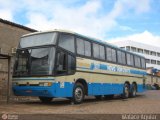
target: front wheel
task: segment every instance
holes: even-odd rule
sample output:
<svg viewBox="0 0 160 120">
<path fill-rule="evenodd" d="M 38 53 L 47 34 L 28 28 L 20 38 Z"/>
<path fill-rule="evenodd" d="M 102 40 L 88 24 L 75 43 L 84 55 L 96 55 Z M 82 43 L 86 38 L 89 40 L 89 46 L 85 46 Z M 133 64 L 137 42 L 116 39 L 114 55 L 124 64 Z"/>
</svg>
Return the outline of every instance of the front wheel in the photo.
<svg viewBox="0 0 160 120">
<path fill-rule="evenodd" d="M 75 104 L 79 104 L 83 102 L 85 94 L 84 93 L 84 86 L 80 83 L 76 83 L 74 87 L 73 94 L 73 101 Z"/>
<path fill-rule="evenodd" d="M 51 97 L 39 97 L 40 101 L 44 103 L 50 103 L 51 102 L 53 98 Z"/>
</svg>

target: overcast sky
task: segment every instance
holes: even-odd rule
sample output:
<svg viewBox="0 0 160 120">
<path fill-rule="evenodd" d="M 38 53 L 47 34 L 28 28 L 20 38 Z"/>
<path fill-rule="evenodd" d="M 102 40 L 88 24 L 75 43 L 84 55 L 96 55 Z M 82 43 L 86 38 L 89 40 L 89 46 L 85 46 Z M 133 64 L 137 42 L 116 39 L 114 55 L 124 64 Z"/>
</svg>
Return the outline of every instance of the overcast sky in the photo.
<svg viewBox="0 0 160 120">
<path fill-rule="evenodd" d="M 160 38 L 160 0 L 0 0 L 0 18 L 4 19 L 20 24 L 39 30 L 49 30 L 57 28 L 60 29 L 66 29 L 71 30 L 76 32 L 103 40 L 122 40 L 127 39 L 134 40 L 140 42 L 159 46 Z"/>
</svg>

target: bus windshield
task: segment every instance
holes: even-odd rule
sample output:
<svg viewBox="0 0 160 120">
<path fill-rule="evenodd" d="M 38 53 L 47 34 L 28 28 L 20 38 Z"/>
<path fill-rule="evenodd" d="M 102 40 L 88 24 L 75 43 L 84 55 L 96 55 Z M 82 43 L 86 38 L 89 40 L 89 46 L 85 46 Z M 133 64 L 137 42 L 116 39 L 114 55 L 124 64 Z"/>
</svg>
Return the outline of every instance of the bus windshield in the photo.
<svg viewBox="0 0 160 120">
<path fill-rule="evenodd" d="M 19 45 L 19 48 L 24 48 L 36 46 L 40 46 L 44 45 L 55 44 L 56 43 L 56 39 L 57 33 L 55 32 L 47 32 L 49 33 L 45 33 L 41 34 L 42 33 L 30 35 L 22 37 Z"/>
<path fill-rule="evenodd" d="M 15 65 L 14 74 L 14 76 L 22 76 L 39 75 L 52 75 L 53 70 L 54 66 L 55 52 L 55 48 L 53 47 L 48 47 L 46 48 L 40 48 L 32 49 L 18 50 L 17 53 L 17 57 Z"/>
</svg>

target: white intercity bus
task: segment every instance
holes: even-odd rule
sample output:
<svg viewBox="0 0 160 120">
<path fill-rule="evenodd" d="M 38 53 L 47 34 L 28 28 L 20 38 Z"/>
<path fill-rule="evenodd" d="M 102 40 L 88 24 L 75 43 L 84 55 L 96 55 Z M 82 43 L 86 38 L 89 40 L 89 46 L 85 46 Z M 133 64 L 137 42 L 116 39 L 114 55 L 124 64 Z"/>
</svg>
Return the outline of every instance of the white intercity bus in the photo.
<svg viewBox="0 0 160 120">
<path fill-rule="evenodd" d="M 51 102 L 53 98 L 62 97 L 71 99 L 75 103 L 80 103 L 84 100 L 85 96 L 94 96 L 99 99 L 102 96 L 112 96 L 116 94 L 121 94 L 125 98 L 131 97 L 135 97 L 137 92 L 143 92 L 145 88 L 146 65 L 144 57 L 124 50 L 102 41 L 73 32 L 62 30 L 52 30 L 54 31 L 41 32 L 37 32 L 29 34 L 22 36 L 16 53 L 16 59 L 14 67 L 13 80 L 13 91 L 15 95 L 20 96 L 37 96 L 43 102 Z"/>
</svg>

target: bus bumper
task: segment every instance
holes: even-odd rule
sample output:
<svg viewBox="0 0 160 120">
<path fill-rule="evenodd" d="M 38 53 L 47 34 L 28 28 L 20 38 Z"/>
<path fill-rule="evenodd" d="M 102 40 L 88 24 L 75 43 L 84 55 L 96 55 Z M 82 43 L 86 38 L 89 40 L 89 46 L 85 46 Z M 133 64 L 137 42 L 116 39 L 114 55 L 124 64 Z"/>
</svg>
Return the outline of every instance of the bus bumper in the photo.
<svg viewBox="0 0 160 120">
<path fill-rule="evenodd" d="M 13 93 L 17 96 L 36 96 L 51 97 L 72 97 L 73 89 L 73 83 L 71 83 L 65 82 L 65 84 L 64 82 L 62 86 L 61 84 L 63 83 L 53 83 L 53 85 L 51 86 L 13 86 Z"/>
</svg>

